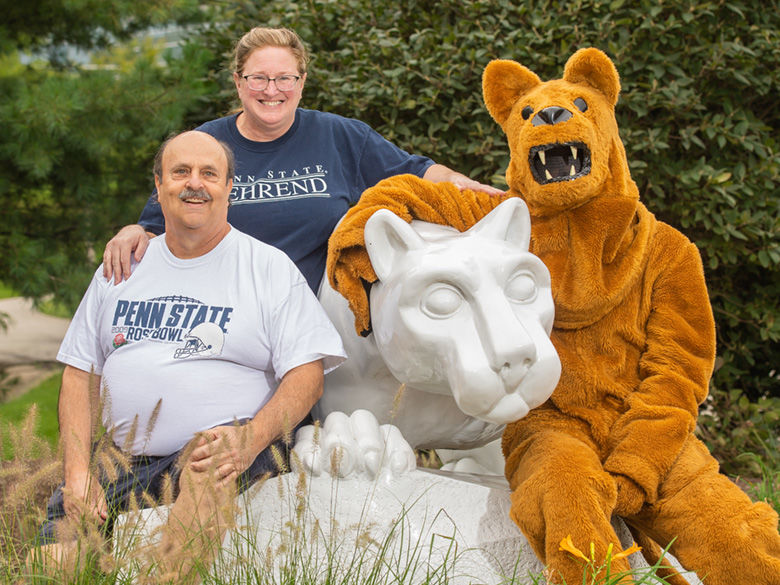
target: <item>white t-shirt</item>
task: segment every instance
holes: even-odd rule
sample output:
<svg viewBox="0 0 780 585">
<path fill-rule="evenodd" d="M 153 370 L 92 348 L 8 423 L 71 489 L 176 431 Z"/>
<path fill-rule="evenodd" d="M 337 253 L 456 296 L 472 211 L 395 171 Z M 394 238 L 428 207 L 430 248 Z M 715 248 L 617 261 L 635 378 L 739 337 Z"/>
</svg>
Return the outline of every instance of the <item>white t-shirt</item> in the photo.
<svg viewBox="0 0 780 585">
<path fill-rule="evenodd" d="M 152 239 L 143 260 L 134 267 L 131 278 L 117 285 L 105 280 L 98 268 L 60 347 L 58 361 L 102 376 L 102 414 L 104 426 L 112 431 L 116 444 L 131 454 L 168 455 L 182 448 L 199 431 L 253 416 L 268 402 L 283 375 L 297 366 L 322 358 L 326 373 L 339 365 L 346 358 L 340 337 L 298 270 L 283 252 L 232 229 L 214 249 L 201 257 L 183 260 L 173 256 L 165 243 L 165 235 Z"/>
</svg>

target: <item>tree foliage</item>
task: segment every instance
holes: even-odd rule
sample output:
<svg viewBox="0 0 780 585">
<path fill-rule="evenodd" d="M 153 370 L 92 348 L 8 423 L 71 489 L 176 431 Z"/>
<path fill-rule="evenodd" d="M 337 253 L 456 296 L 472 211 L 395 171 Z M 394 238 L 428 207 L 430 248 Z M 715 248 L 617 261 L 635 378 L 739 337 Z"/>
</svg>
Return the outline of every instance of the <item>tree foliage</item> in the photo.
<svg viewBox="0 0 780 585">
<path fill-rule="evenodd" d="M 198 17 L 198 3 L 187 0 L 114 0 L 107 2 L 100 0 L 37 0 L 33 5 L 22 2 L 6 2 L 3 8 L 3 18 L 0 22 L 0 49 L 3 53 L 18 49 L 40 49 L 47 52 L 50 60 L 58 62 L 64 58 L 63 50 L 67 44 L 83 48 L 107 47 L 117 40 L 127 40 L 134 33 L 154 25 L 166 24 L 172 21 L 188 22 Z"/>
<path fill-rule="evenodd" d="M 767 393 L 779 395 L 780 245 L 778 241 L 780 148 L 777 141 L 780 111 L 775 105 L 780 86 L 780 10 L 758 10 L 746 0 L 681 2 L 577 0 L 564 1 L 410 0 L 383 2 L 368 0 L 313 0 L 273 3 L 247 0 L 231 2 L 223 20 L 230 25 L 206 39 L 218 56 L 212 70 L 224 69 L 232 43 L 245 31 L 260 24 L 293 27 L 308 42 L 315 56 L 304 95 L 304 105 L 362 119 L 397 144 L 484 180 L 502 181 L 509 155 L 504 136 L 486 112 L 481 97 L 481 73 L 491 58 L 511 58 L 529 67 L 543 79 L 560 78 L 565 61 L 577 49 L 593 45 L 608 53 L 621 73 L 622 92 L 616 113 L 635 181 L 647 206 L 661 219 L 680 229 L 700 246 L 718 329 L 718 369 L 714 378 L 717 387 L 742 389 L 754 398 Z M 232 94 L 227 76 L 211 110 L 226 111 Z"/>
<path fill-rule="evenodd" d="M 193 13 L 187 2 L 145 0 L 133 2 L 102 3 L 91 0 L 67 2 L 48 0 L 55 23 L 41 27 L 37 4 L 17 3 L 9 7 L 10 17 L 0 28 L 0 95 L 0 122 L 4 130 L 0 139 L 0 197 L 4 205 L 0 228 L 0 279 L 25 295 L 37 299 L 51 292 L 72 306 L 79 300 L 97 263 L 96 254 L 118 226 L 134 221 L 151 187 L 151 159 L 162 138 L 179 127 L 187 113 L 208 90 L 202 71 L 210 55 L 203 49 L 190 44 L 175 58 L 147 40 L 116 41 L 141 27 Z M 74 48 L 91 48 L 90 63 L 77 63 L 70 59 Z"/>
<path fill-rule="evenodd" d="M 778 368 L 780 329 L 780 245 L 778 241 L 780 152 L 777 139 L 780 111 L 775 105 L 780 83 L 780 11 L 756 8 L 745 0 L 672 2 L 580 0 L 535 2 L 499 0 L 308 0 L 267 3 L 259 0 L 226 0 L 211 4 L 216 13 L 200 13 L 194 0 L 120 0 L 108 3 L 91 0 L 43 0 L 43 4 L 10 4 L 0 25 L 0 120 L 5 130 L 0 140 L 0 196 L 2 200 L 0 278 L 34 298 L 53 291 L 66 300 L 79 297 L 104 242 L 118 226 L 134 220 L 151 185 L 149 166 L 154 150 L 165 135 L 228 112 L 235 95 L 227 66 L 231 47 L 240 35 L 257 24 L 292 26 L 304 37 L 314 55 L 302 105 L 365 120 L 391 141 L 485 181 L 501 184 L 509 157 L 504 135 L 486 112 L 481 98 L 481 74 L 492 58 L 513 58 L 545 79 L 560 77 L 565 60 L 578 48 L 595 45 L 608 53 L 620 71 L 623 91 L 617 107 L 618 120 L 634 176 L 646 205 L 661 219 L 684 231 L 701 249 L 718 328 L 719 354 L 715 385 L 723 390 L 741 389 L 753 398 L 766 394 L 780 395 Z M 158 49 L 127 38 L 150 25 L 199 17 L 213 23 L 202 36 L 192 31 L 180 55 L 162 55 Z M 69 63 L 63 43 L 98 50 L 89 69 Z M 19 61 L 20 49 L 37 57 L 32 63 Z"/>
</svg>

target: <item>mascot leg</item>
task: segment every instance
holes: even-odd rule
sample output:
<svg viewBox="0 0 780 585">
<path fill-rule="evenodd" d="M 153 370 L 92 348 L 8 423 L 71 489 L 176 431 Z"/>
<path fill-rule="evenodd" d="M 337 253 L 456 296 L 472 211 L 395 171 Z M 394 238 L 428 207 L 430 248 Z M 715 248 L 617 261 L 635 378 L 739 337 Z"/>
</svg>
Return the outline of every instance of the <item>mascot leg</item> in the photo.
<svg viewBox="0 0 780 585">
<path fill-rule="evenodd" d="M 658 501 L 653 506 L 646 506 L 640 514 L 629 519 L 630 523 L 663 545 L 675 539 L 670 551 L 687 569 L 695 571 L 709 585 L 733 585 L 737 583 L 749 583 L 753 585 L 780 585 L 780 536 L 778 532 L 778 516 L 765 502 L 753 503 L 745 493 L 718 471 L 718 463 L 699 440 L 691 436 L 660 488 Z"/>
<path fill-rule="evenodd" d="M 597 566 L 604 561 L 608 545 L 612 545 L 614 554 L 621 550 L 621 544 L 610 522 L 616 499 L 616 487 L 613 479 L 603 470 L 595 447 L 586 436 L 578 437 L 560 431 L 542 430 L 525 440 L 514 441 L 515 447 L 508 455 L 507 472 L 513 492 L 510 515 L 528 539 L 536 554 L 548 568 L 550 583 L 582 583 L 584 561 L 568 552 L 559 549 L 561 541 L 570 536 L 573 545 L 589 557 L 592 542 Z M 625 559 L 612 563 L 612 575 L 630 568 Z M 510 447 L 510 442 L 505 440 L 504 447 Z"/>
</svg>

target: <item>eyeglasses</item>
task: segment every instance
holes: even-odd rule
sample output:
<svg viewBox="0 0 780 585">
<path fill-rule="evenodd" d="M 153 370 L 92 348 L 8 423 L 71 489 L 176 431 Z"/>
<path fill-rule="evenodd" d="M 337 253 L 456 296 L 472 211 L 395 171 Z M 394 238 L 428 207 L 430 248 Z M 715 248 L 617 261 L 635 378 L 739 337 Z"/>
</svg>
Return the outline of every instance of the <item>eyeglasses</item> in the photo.
<svg viewBox="0 0 780 585">
<path fill-rule="evenodd" d="M 244 75 L 242 77 L 246 80 L 248 88 L 255 91 L 261 91 L 266 89 L 272 80 L 275 84 L 276 88 L 280 91 L 289 91 L 293 89 L 301 77 L 293 75 L 283 75 L 273 79 L 263 75 Z"/>
</svg>

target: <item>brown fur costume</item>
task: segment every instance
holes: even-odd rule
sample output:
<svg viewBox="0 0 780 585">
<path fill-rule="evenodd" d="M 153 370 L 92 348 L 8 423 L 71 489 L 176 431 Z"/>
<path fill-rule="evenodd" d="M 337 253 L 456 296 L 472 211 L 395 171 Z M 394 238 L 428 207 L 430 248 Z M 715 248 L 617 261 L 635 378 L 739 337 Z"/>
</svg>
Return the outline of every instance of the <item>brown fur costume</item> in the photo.
<svg viewBox="0 0 780 585">
<path fill-rule="evenodd" d="M 604 558 L 608 545 L 620 546 L 609 520 L 614 513 L 663 546 L 676 539 L 670 550 L 686 567 L 705 577 L 707 585 L 780 584 L 780 539 L 775 512 L 765 503 L 754 503 L 718 470 L 718 464 L 693 433 L 699 405 L 706 395 L 715 355 L 714 325 L 698 249 L 679 232 L 658 220 L 639 202 L 637 188 L 631 178 L 613 111 L 620 90 L 618 74 L 609 58 L 597 49 L 583 49 L 569 59 L 562 79 L 544 83 L 527 68 L 511 61 L 494 61 L 487 66 L 482 82 L 487 109 L 507 134 L 511 155 L 507 176 L 510 193 L 524 198 L 532 215 L 532 249 L 551 271 L 556 314 L 552 339 L 562 361 L 562 378 L 549 402 L 507 428 L 502 442 L 512 494 L 512 515 L 542 560 L 571 584 L 581 579 L 581 564 L 558 546 L 567 535 L 584 551 L 594 541 L 597 558 Z M 628 568 L 621 560 L 615 568 Z"/>
<path fill-rule="evenodd" d="M 511 196 L 520 196 L 528 203 L 532 218 L 531 250 L 543 260 L 551 272 L 556 315 L 552 338 L 564 366 L 561 380 L 550 401 L 507 428 L 503 440 L 507 477 L 513 490 L 511 513 L 541 559 L 551 567 L 554 582 L 562 577 L 570 584 L 582 581 L 581 563 L 558 546 L 570 534 L 574 545 L 587 552 L 592 541 L 597 559 L 603 559 L 610 543 L 618 551 L 620 544 L 609 521 L 614 513 L 624 517 L 635 533 L 645 535 L 666 546 L 674 538 L 671 550 L 687 569 L 695 570 L 710 585 L 780 585 L 780 543 L 775 512 L 765 503 L 754 503 L 726 477 L 718 473 L 718 464 L 693 434 L 698 407 L 706 395 L 715 353 L 714 325 L 698 249 L 679 232 L 658 220 L 638 201 L 638 191 L 631 178 L 613 111 L 621 87 L 613 63 L 599 50 L 584 49 L 571 56 L 562 79 L 544 83 L 528 69 L 510 61 L 493 61 L 486 69 L 482 86 L 488 110 L 506 132 L 512 157 L 506 174 Z M 351 303 L 358 333 L 369 328 L 368 303 L 362 283 L 377 280 L 364 249 L 362 228 L 377 208 L 388 208 L 408 221 L 415 218 L 467 229 L 504 199 L 457 190 L 454 186 L 403 176 L 387 179 L 365 193 L 335 231 L 329 243 L 328 274 L 332 285 Z M 625 560 L 613 562 L 613 571 L 629 568 Z"/>
</svg>

